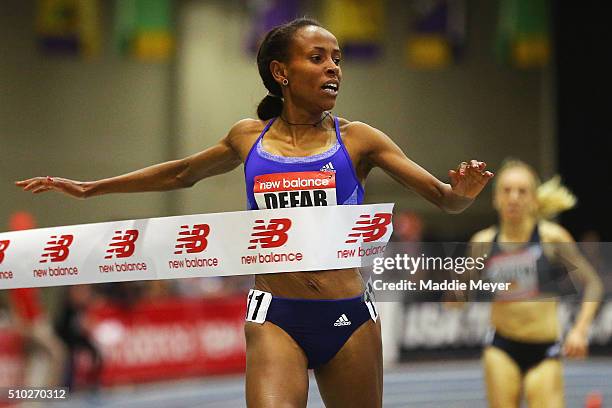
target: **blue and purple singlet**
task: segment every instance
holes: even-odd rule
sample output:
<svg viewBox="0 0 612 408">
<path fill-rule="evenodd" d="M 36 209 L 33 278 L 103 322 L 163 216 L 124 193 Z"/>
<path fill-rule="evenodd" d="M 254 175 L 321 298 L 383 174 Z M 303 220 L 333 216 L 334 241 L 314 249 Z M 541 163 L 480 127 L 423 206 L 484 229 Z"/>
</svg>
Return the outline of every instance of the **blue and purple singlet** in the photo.
<svg viewBox="0 0 612 408">
<path fill-rule="evenodd" d="M 340 137 L 338 118 L 333 116 L 337 141 L 331 148 L 326 151 L 316 155 L 301 157 L 289 157 L 274 155 L 264 150 L 262 144 L 263 137 L 274 122 L 276 118 L 270 120 L 252 147 L 245 161 L 244 165 L 248 210 L 314 206 L 345 205 L 361 204 L 363 202 L 364 190 L 356 175 L 349 155 Z"/>
</svg>

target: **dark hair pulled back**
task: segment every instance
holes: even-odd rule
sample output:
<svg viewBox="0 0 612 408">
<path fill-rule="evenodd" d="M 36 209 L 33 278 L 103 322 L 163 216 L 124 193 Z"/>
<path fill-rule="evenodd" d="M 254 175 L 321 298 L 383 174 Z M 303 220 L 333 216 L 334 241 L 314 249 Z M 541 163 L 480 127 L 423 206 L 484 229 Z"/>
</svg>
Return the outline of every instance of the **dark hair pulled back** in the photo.
<svg viewBox="0 0 612 408">
<path fill-rule="evenodd" d="M 268 32 L 261 43 L 257 55 L 257 64 L 259 73 L 264 85 L 269 93 L 259 104 L 257 108 L 257 114 L 260 120 L 267 120 L 280 115 L 283 108 L 282 90 L 280 85 L 276 82 L 270 70 L 270 63 L 274 60 L 286 63 L 289 59 L 289 53 L 291 44 L 296 31 L 303 27 L 310 26 L 322 26 L 315 20 L 307 18 L 299 18 L 274 28 Z"/>
</svg>

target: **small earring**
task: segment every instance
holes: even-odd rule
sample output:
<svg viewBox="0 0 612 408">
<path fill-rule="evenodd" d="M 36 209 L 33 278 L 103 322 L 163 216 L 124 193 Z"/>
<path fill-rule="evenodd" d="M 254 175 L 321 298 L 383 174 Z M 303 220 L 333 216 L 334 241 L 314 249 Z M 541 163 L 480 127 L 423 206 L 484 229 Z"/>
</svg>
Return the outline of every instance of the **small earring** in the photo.
<svg viewBox="0 0 612 408">
<path fill-rule="evenodd" d="M 289 82 L 287 78 L 284 78 L 282 81 L 282 85 L 285 86 L 287 86 Z"/>
</svg>

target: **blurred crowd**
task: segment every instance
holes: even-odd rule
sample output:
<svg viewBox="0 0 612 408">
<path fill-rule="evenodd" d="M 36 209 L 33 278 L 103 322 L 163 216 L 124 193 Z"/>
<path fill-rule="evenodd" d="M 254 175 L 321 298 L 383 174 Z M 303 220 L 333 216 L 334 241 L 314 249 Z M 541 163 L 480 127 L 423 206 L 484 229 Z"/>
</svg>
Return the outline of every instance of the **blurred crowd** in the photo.
<svg viewBox="0 0 612 408">
<path fill-rule="evenodd" d="M 200 299 L 225 297 L 235 295 L 246 295 L 252 284 L 252 276 L 193 278 L 176 280 L 123 282 L 88 285 L 78 285 L 55 288 L 34 288 L 16 289 L 0 291 L 0 329 L 15 332 L 23 339 L 23 349 L 26 360 L 24 370 L 24 385 L 33 386 L 62 386 L 75 389 L 77 359 L 83 367 L 83 358 L 88 372 L 85 381 L 87 387 L 98 388 L 103 359 L 98 347 L 92 337 L 92 323 L 89 319 L 89 311 L 97 307 L 107 304 L 127 310 L 142 302 L 156 302 L 172 299 L 196 298 Z"/>
</svg>

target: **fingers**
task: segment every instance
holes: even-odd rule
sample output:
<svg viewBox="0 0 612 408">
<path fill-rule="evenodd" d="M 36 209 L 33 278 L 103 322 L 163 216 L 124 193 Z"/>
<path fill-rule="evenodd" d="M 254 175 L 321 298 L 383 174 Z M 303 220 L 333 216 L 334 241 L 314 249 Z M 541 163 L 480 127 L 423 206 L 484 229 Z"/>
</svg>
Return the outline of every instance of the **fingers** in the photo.
<svg viewBox="0 0 612 408">
<path fill-rule="evenodd" d="M 52 187 L 45 186 L 41 186 L 41 187 L 32 190 L 33 195 L 34 194 L 37 194 L 51 190 L 52 190 Z"/>
<path fill-rule="evenodd" d="M 585 358 L 587 354 L 588 350 L 587 346 L 581 342 L 569 341 L 564 344 L 563 353 L 566 357 L 573 358 Z"/>
<path fill-rule="evenodd" d="M 481 182 L 485 183 L 495 175 L 489 171 L 485 171 L 487 164 L 476 160 L 470 160 L 470 162 L 462 162 L 457 166 L 456 170 L 449 170 L 449 176 L 453 181 L 458 180 L 462 177 L 467 175 Z"/>
<path fill-rule="evenodd" d="M 36 179 L 34 178 L 30 178 L 32 179 L 28 179 L 20 181 L 16 181 L 15 184 L 15 185 L 20 186 L 25 186 L 29 184 L 30 183 Z"/>
<path fill-rule="evenodd" d="M 487 165 L 485 162 L 474 160 L 470 160 L 470 162 L 461 162 L 454 171 L 460 175 L 464 175 L 469 171 L 473 172 L 477 172 L 481 174 L 488 173 L 493 174 L 490 172 L 485 172 Z"/>
<path fill-rule="evenodd" d="M 585 357 L 582 355 L 578 349 L 572 348 L 565 348 L 564 351 L 563 355 L 568 358 L 577 359 Z"/>
<path fill-rule="evenodd" d="M 459 179 L 458 171 L 453 170 L 449 170 L 448 174 L 451 181 L 451 185 L 456 185 Z"/>
<path fill-rule="evenodd" d="M 459 176 L 463 176 L 466 174 L 466 170 L 468 167 L 468 163 L 466 162 L 461 162 L 457 167 L 456 172 Z"/>
<path fill-rule="evenodd" d="M 489 171 L 485 171 L 487 165 L 485 162 L 481 162 L 476 160 L 471 160 L 467 168 L 467 174 L 476 178 L 476 179 L 486 183 L 490 179 L 495 175 Z"/>
<path fill-rule="evenodd" d="M 475 160 L 470 160 L 469 164 L 467 165 L 467 169 L 472 172 L 482 174 L 484 171 L 486 167 L 486 163 Z"/>
<path fill-rule="evenodd" d="M 33 193 L 38 193 L 50 190 L 53 188 L 55 181 L 52 177 L 37 177 L 29 179 L 15 182 L 16 186 L 22 187 L 23 191 L 30 191 Z"/>
<path fill-rule="evenodd" d="M 42 180 L 35 179 L 26 185 L 25 185 L 23 189 L 25 191 L 31 191 L 41 186 L 43 182 Z"/>
<path fill-rule="evenodd" d="M 475 160 L 471 160 L 470 162 L 472 168 L 478 170 L 479 172 L 483 172 L 487 166 L 488 165 L 484 162 L 482 162 Z"/>
<path fill-rule="evenodd" d="M 481 192 L 488 182 L 494 175 L 491 171 L 485 171 L 486 163 L 475 160 L 470 160 L 470 162 L 463 162 L 459 164 L 455 170 L 449 170 L 449 175 L 453 192 L 457 195 L 473 199 Z"/>
<path fill-rule="evenodd" d="M 587 354 L 587 347 L 583 345 L 580 346 L 575 348 L 574 353 L 575 358 L 585 358 Z"/>
</svg>

